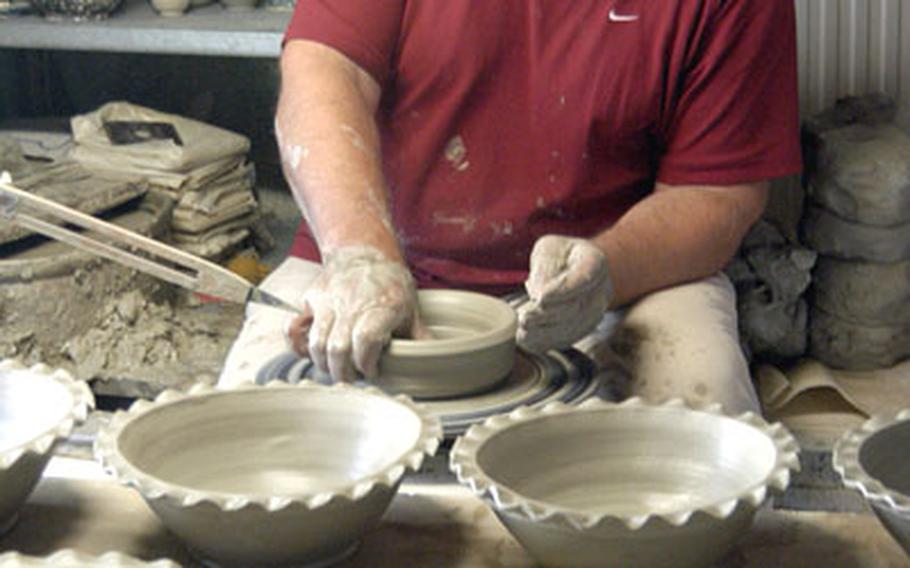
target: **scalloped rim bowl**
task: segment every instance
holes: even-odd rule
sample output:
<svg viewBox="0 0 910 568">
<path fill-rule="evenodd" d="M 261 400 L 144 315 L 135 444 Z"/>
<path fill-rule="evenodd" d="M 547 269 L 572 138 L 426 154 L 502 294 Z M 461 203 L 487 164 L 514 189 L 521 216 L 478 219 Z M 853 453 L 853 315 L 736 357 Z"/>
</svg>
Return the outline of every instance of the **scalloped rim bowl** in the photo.
<svg viewBox="0 0 910 568">
<path fill-rule="evenodd" d="M 73 550 L 65 549 L 43 557 L 39 557 L 12 552 L 0 553 L 0 568 L 41 568 L 45 567 L 68 568 L 179 568 L 178 564 L 167 559 L 152 561 L 144 561 L 114 552 L 109 552 L 96 557 Z"/>
<path fill-rule="evenodd" d="M 1 360 L 0 365 L 0 535 L 13 527 L 17 517 L 17 512 L 37 484 L 51 455 L 51 450 L 57 441 L 69 435 L 77 423 L 85 419 L 90 408 L 94 407 L 94 399 L 87 385 L 60 369 L 54 370 L 44 365 L 25 366 L 15 360 Z"/>
<path fill-rule="evenodd" d="M 430 340 L 411 340 L 393 339 L 380 361 L 379 377 L 371 383 L 388 392 L 401 393 L 420 399 L 451 398 L 488 390 L 507 377 L 515 363 L 515 335 L 517 327 L 517 314 L 508 303 L 498 298 L 478 293 L 455 290 L 421 290 L 418 294 L 422 319 L 437 338 Z"/>
<path fill-rule="evenodd" d="M 772 489 L 782 491 L 789 485 L 790 471 L 799 469 L 796 440 L 780 425 L 769 425 L 752 412 L 733 417 L 721 414 L 720 407 L 690 408 L 677 399 L 657 406 L 636 398 L 617 404 L 592 399 L 575 408 L 558 402 L 539 409 L 522 408 L 471 427 L 453 446 L 450 465 L 460 481 L 488 503 L 506 527 L 542 566 L 593 568 L 609 564 L 629 568 L 684 568 L 706 566 L 723 556 L 750 525 L 755 512 Z"/>
<path fill-rule="evenodd" d="M 153 402 L 136 402 L 128 412 L 118 412 L 96 440 L 95 453 L 113 476 L 138 490 L 167 527 L 186 542 L 195 553 L 222 566 L 327 565 L 353 552 L 361 534 L 384 513 L 406 470 L 417 470 L 425 455 L 434 454 L 441 436 L 441 425 L 404 396 L 391 397 L 374 388 L 359 388 L 342 384 L 328 386 L 307 382 L 295 386 L 275 381 L 265 386 L 246 385 L 225 391 L 198 384 L 187 393 L 166 390 Z"/>
<path fill-rule="evenodd" d="M 910 555 L 910 408 L 891 414 L 874 416 L 860 426 L 845 433 L 835 445 L 833 453 L 833 464 L 846 486 L 859 491 L 866 499 L 882 523 L 906 552 Z"/>
</svg>

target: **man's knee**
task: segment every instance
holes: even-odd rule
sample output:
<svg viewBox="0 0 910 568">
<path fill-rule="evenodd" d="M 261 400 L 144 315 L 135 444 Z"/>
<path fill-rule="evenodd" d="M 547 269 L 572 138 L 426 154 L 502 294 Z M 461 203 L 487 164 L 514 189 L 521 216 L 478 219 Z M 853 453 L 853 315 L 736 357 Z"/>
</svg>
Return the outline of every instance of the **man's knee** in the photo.
<svg viewBox="0 0 910 568">
<path fill-rule="evenodd" d="M 610 338 L 609 347 L 615 360 L 630 375 L 629 394 L 656 401 L 680 397 L 693 404 L 720 403 L 727 412 L 759 411 L 746 360 L 741 350 L 737 334 L 735 294 L 726 277 L 714 276 L 704 280 L 659 291 L 644 298 L 632 306 Z"/>
</svg>

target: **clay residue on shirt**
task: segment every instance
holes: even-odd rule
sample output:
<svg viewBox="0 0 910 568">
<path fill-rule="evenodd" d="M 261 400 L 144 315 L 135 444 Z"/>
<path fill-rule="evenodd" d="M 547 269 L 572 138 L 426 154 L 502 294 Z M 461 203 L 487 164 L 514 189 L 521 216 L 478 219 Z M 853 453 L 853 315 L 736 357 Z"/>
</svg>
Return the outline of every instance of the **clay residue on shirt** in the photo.
<svg viewBox="0 0 910 568">
<path fill-rule="evenodd" d="M 470 167 L 470 163 L 467 159 L 467 148 L 461 135 L 457 135 L 449 140 L 446 146 L 444 154 L 446 159 L 455 170 L 460 171 L 465 171 Z"/>
<path fill-rule="evenodd" d="M 448 215 L 441 212 L 433 212 L 433 221 L 434 225 L 451 225 L 460 226 L 465 234 L 471 233 L 475 230 L 478 220 L 476 216 L 470 215 Z"/>
<path fill-rule="evenodd" d="M 513 234 L 513 224 L 509 221 L 503 221 L 499 222 L 495 221 L 491 221 L 489 225 L 494 237 L 508 236 Z"/>
</svg>

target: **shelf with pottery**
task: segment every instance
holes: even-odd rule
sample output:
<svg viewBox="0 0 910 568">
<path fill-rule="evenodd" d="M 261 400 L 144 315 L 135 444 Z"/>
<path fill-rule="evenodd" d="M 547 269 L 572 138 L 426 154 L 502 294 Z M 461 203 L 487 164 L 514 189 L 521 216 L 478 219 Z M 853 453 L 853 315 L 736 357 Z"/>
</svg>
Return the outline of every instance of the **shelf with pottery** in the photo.
<svg viewBox="0 0 910 568">
<path fill-rule="evenodd" d="M 262 6 L 248 10 L 229 10 L 219 3 L 191 7 L 187 12 L 175 17 L 163 17 L 156 12 L 148 0 L 124 0 L 124 5 L 107 19 L 83 21 L 49 19 L 35 15 L 14 15 L 0 20 L 0 48 L 68 50 L 189 55 L 254 57 L 277 57 L 280 52 L 281 38 L 290 16 L 290 11 L 268 9 Z"/>
</svg>

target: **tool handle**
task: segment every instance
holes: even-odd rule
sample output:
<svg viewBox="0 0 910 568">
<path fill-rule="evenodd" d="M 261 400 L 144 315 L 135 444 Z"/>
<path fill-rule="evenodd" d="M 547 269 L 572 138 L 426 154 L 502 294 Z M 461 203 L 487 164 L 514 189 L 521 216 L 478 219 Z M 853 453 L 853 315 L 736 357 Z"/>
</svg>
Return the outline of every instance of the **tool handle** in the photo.
<svg viewBox="0 0 910 568">
<path fill-rule="evenodd" d="M 239 303 L 245 303 L 253 286 L 240 276 L 216 264 L 144 236 L 15 187 L 4 177 L 0 177 L 0 214 L 9 220 L 52 238 L 97 255 L 110 258 L 128 266 L 192 290 Z M 79 233 L 24 213 L 20 209 L 23 205 L 94 233 Z M 154 259 L 147 259 L 119 247 L 129 247 L 170 262 L 178 268 L 169 267 Z M 99 240 L 98 235 L 110 239 L 110 243 Z"/>
</svg>

